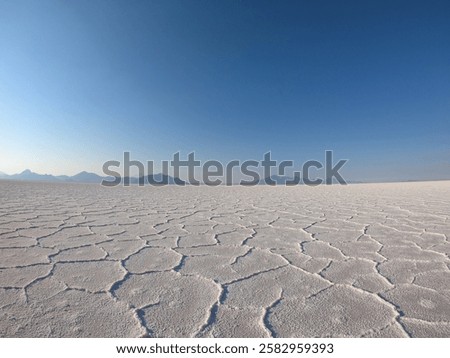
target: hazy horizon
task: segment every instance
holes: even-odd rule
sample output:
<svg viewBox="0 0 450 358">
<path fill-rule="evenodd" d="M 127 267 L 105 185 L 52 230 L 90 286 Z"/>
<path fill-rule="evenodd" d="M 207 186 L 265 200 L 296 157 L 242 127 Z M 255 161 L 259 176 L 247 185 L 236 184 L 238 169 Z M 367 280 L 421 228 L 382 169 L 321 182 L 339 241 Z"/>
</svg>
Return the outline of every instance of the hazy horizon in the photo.
<svg viewBox="0 0 450 358">
<path fill-rule="evenodd" d="M 2 136 L 0 171 L 12 174 L 28 169 L 41 174 L 72 175 L 85 171 L 102 175 L 102 164 L 109 160 L 121 160 L 123 151 L 130 151 L 135 160 L 160 162 L 179 151 L 183 157 L 194 150 L 201 161 L 212 159 L 222 161 L 260 159 L 265 152 L 271 151 L 275 160 L 322 160 L 325 149 L 333 150 L 336 159 L 349 159 L 342 172 L 349 181 L 392 181 L 450 179 L 450 95 L 448 61 L 450 57 L 450 45 L 448 41 L 450 4 L 444 1 L 426 2 L 397 1 L 382 4 L 377 2 L 330 2 L 203 1 L 101 2 L 16 1 L 0 3 L 0 129 Z"/>
</svg>

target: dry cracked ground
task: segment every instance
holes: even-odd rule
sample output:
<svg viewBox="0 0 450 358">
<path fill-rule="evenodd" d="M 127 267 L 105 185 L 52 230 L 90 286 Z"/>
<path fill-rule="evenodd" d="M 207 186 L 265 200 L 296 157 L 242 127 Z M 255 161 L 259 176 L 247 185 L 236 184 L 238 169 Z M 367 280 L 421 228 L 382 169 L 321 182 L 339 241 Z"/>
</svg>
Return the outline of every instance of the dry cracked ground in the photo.
<svg viewBox="0 0 450 358">
<path fill-rule="evenodd" d="M 96 185 L 32 183 L 2 181 L 0 185 L 0 337 L 367 337 L 450 337 L 450 182 L 437 182 L 308 187 L 152 187 L 106 188 Z"/>
</svg>

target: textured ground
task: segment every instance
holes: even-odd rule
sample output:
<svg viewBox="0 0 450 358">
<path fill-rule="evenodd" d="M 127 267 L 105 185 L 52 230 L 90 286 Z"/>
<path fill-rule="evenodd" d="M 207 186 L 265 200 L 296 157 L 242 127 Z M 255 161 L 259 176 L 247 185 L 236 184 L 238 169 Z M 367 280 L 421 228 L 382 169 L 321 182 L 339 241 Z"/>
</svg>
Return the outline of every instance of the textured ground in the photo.
<svg viewBox="0 0 450 358">
<path fill-rule="evenodd" d="M 0 336 L 55 337 L 91 336 L 220 337 L 330 337 L 346 336 L 355 337 L 450 337 L 450 182 L 357 185 L 322 187 L 162 187 L 104 188 L 98 185 L 0 182 Z"/>
</svg>

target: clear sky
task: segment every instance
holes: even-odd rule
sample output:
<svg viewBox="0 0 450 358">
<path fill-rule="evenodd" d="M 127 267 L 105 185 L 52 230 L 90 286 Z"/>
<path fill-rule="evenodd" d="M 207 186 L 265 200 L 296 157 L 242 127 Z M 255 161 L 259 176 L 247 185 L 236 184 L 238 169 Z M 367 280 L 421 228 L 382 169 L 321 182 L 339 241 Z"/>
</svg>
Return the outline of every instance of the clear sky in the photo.
<svg viewBox="0 0 450 358">
<path fill-rule="evenodd" d="M 260 159 L 269 149 L 276 160 L 323 160 L 325 149 L 332 149 L 336 159 L 350 159 L 345 172 L 350 180 L 378 180 L 450 178 L 450 1 L 444 1 L 210 1 L 18 1 L 0 1 L 0 170 L 11 174 L 29 168 L 39 173 L 72 174 L 85 170 L 100 173 L 103 162 L 112 159 L 121 160 L 123 151 L 130 151 L 133 158 L 145 161 L 168 159 L 178 150 L 183 157 L 193 150 L 200 160 Z"/>
</svg>

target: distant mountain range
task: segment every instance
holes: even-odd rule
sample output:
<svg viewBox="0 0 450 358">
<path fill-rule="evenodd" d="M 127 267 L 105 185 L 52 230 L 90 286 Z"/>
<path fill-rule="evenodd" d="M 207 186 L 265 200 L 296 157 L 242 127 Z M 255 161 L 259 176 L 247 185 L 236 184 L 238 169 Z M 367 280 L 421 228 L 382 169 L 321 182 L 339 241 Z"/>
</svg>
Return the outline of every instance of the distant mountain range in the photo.
<svg viewBox="0 0 450 358">
<path fill-rule="evenodd" d="M 20 173 L 9 175 L 2 172 L 0 174 L 0 179 L 16 180 L 33 181 L 59 182 L 69 182 L 92 183 L 99 183 L 105 178 L 96 174 L 83 171 L 73 176 L 68 176 L 64 175 L 56 176 L 48 174 L 39 174 L 27 169 Z"/>
<path fill-rule="evenodd" d="M 103 177 L 94 173 L 83 171 L 75 175 L 71 176 L 64 175 L 56 176 L 48 174 L 39 174 L 27 169 L 20 173 L 9 175 L 0 171 L 0 179 L 7 180 L 32 181 L 51 182 L 85 183 L 97 183 L 99 184 L 104 180 L 111 182 L 115 180 L 115 177 Z M 155 183 L 159 183 L 163 182 L 172 185 L 176 183 L 185 183 L 180 179 L 176 179 L 168 175 L 165 175 L 160 173 L 139 178 L 135 177 L 126 178 L 122 178 L 122 184 L 125 180 L 131 184 L 137 184 L 141 182 L 148 185 L 148 182 Z"/>
<path fill-rule="evenodd" d="M 27 169 L 20 173 L 11 175 L 9 175 L 0 171 L 0 180 L 38 181 L 45 182 L 56 182 L 79 183 L 97 183 L 99 184 L 104 180 L 112 182 L 118 178 L 110 176 L 103 177 L 94 173 L 84 171 L 72 176 L 62 175 L 56 176 L 49 174 L 39 174 Z M 128 183 L 134 185 L 136 185 L 140 183 L 157 185 L 162 183 L 170 185 L 180 184 L 183 185 L 188 183 L 180 179 L 160 173 L 137 178 L 137 177 L 122 178 L 121 184 Z M 292 181 L 293 177 L 273 175 L 269 177 L 276 183 L 272 185 L 286 185 L 286 183 Z M 267 185 L 267 182 L 263 179 L 261 179 L 255 184 L 260 185 Z M 255 185 L 254 181 L 253 183 L 242 184 L 244 185 Z M 359 182 L 351 181 L 350 183 L 361 183 Z M 303 179 L 299 184 L 303 184 Z M 333 181 L 333 185 L 337 182 Z"/>
</svg>

